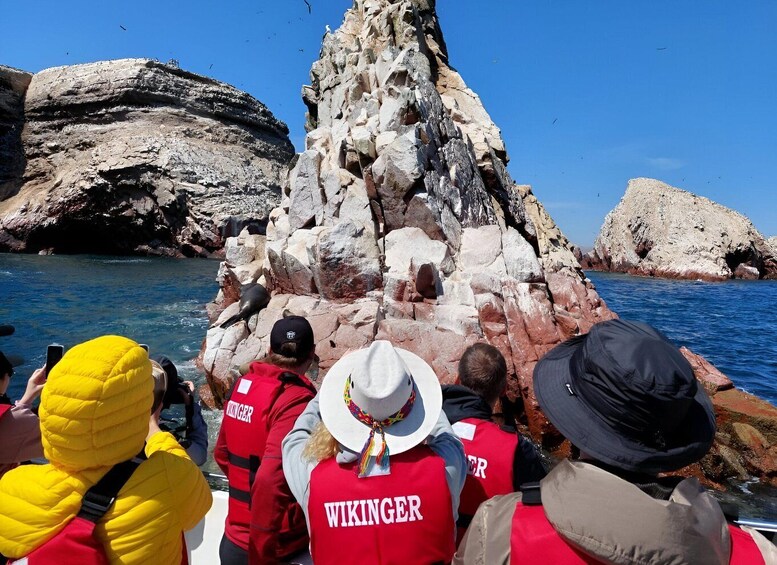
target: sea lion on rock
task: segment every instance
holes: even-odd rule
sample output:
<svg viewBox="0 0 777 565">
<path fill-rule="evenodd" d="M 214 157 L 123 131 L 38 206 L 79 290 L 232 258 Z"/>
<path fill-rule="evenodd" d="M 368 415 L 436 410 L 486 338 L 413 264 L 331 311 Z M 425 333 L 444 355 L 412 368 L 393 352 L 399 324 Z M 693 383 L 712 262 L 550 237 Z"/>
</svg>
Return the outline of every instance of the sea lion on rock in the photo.
<svg viewBox="0 0 777 565">
<path fill-rule="evenodd" d="M 267 306 L 271 298 L 270 294 L 262 284 L 255 283 L 242 286 L 239 304 L 240 305 L 238 313 L 224 321 L 220 326 L 222 328 L 227 328 L 239 321 L 247 319 Z"/>
<path fill-rule="evenodd" d="M 437 287 L 438 277 L 437 270 L 432 263 L 425 263 L 420 266 L 417 273 L 415 283 L 417 292 L 424 298 L 433 299 L 437 298 Z"/>
</svg>

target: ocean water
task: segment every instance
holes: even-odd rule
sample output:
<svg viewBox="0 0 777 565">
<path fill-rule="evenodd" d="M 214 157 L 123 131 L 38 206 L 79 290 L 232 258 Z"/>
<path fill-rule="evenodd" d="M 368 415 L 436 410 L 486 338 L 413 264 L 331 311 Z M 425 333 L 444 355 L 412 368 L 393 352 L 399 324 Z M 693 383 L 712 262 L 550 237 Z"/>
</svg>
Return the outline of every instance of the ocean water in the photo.
<svg viewBox="0 0 777 565">
<path fill-rule="evenodd" d="M 83 341 L 106 334 L 119 334 L 149 345 L 151 355 L 161 353 L 173 359 L 183 377 L 200 380 L 193 362 L 204 338 L 207 324 L 205 304 L 214 297 L 218 288 L 215 280 L 219 262 L 207 260 L 181 260 L 157 258 L 119 258 L 100 256 L 41 256 L 0 254 L 0 324 L 12 324 L 16 330 L 12 336 L 0 337 L 0 351 L 25 358 L 25 364 L 17 368 L 11 384 L 11 397 L 19 397 L 32 370 L 44 364 L 47 345 L 54 342 L 64 345 L 66 349 Z"/>
<path fill-rule="evenodd" d="M 0 324 L 13 324 L 17 330 L 12 336 L 0 337 L 0 351 L 24 357 L 25 364 L 17 368 L 8 394 L 15 399 L 21 397 L 28 375 L 45 361 L 46 346 L 54 341 L 67 347 L 107 333 L 123 335 L 149 345 L 151 354 L 162 353 L 173 359 L 183 377 L 200 384 L 204 379 L 193 364 L 206 333 L 207 319 L 204 305 L 215 297 L 218 261 L 194 259 L 128 258 L 97 256 L 37 256 L 0 254 Z M 706 283 L 668 281 L 600 273 L 588 273 L 603 299 L 624 318 L 647 322 L 663 330 L 677 345 L 685 345 L 711 360 L 740 387 L 777 404 L 777 282 L 748 282 Z M 746 508 L 745 515 L 777 520 L 777 491 L 758 484 L 748 483 L 734 486 L 727 496 Z M 220 410 L 203 414 L 209 426 L 210 446 L 212 451 L 221 417 Z M 203 468 L 207 471 L 219 472 L 212 458 Z M 212 487 L 223 488 L 219 480 L 211 479 Z"/>
<path fill-rule="evenodd" d="M 25 363 L 16 369 L 9 388 L 9 397 L 17 400 L 23 393 L 27 379 L 34 369 L 44 364 L 47 344 L 60 343 L 67 349 L 79 343 L 106 334 L 122 335 L 148 345 L 150 354 L 164 354 L 174 362 L 183 378 L 201 385 L 205 380 L 194 364 L 209 324 L 204 305 L 213 299 L 218 289 L 216 279 L 219 261 L 199 259 L 134 258 L 99 256 L 45 256 L 0 254 L 0 324 L 12 324 L 16 331 L 12 336 L 0 337 L 0 351 L 25 358 Z M 212 452 L 221 418 L 221 411 L 205 412 L 204 417 L 209 426 L 210 446 Z M 163 417 L 182 419 L 182 408 L 174 405 Z M 203 467 L 206 471 L 219 472 L 212 460 Z"/>
<path fill-rule="evenodd" d="M 703 356 L 731 379 L 737 387 L 765 399 L 777 406 L 777 281 L 732 281 L 713 283 L 657 279 L 609 273 L 586 272 L 600 295 L 621 318 L 649 323 L 663 332 L 678 346 L 685 346 Z"/>
</svg>

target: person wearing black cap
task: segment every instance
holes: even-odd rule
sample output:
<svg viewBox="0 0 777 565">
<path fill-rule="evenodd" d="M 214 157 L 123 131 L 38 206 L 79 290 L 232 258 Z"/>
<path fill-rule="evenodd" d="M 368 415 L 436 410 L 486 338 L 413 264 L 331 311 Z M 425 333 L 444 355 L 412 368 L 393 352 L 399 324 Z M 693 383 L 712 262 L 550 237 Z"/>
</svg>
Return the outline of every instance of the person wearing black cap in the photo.
<svg viewBox="0 0 777 565">
<path fill-rule="evenodd" d="M 38 416 L 32 411 L 32 403 L 40 394 L 46 379 L 45 367 L 36 370 L 28 380 L 25 392 L 21 399 L 13 405 L 7 394 L 7 390 L 10 384 L 10 380 L 14 373 L 13 363 L 0 351 L 0 477 L 21 462 L 43 456 L 39 422 Z"/>
<path fill-rule="evenodd" d="M 308 321 L 301 316 L 288 316 L 277 321 L 271 331 L 268 355 L 264 359 L 251 363 L 248 372 L 236 380 L 224 408 L 224 415 L 214 454 L 215 459 L 229 480 L 229 508 L 220 549 L 221 564 L 277 563 L 306 550 L 309 542 L 304 514 L 292 495 L 283 474 L 280 444 L 317 391 L 304 375 L 316 358 L 313 331 Z"/>
<path fill-rule="evenodd" d="M 538 565 L 575 563 L 634 564 L 661 563 L 736 564 L 777 563 L 777 549 L 756 531 L 729 525 L 717 501 L 701 487 L 695 478 L 659 477 L 659 473 L 676 470 L 700 460 L 711 447 L 715 434 L 715 418 L 711 401 L 696 379 L 688 361 L 664 335 L 646 324 L 613 319 L 594 326 L 589 333 L 560 344 L 539 361 L 534 370 L 534 392 L 545 415 L 572 444 L 578 455 L 574 461 L 562 461 L 537 485 L 525 485 L 520 493 L 495 497 L 480 506 L 454 560 L 455 564 L 533 563 Z"/>
<path fill-rule="evenodd" d="M 156 355 L 151 359 L 165 372 L 167 384 L 162 402 L 163 409 L 167 410 L 171 405 L 180 404 L 184 405 L 185 419 L 185 426 L 180 429 L 170 429 L 163 424 L 163 431 L 172 431 L 194 463 L 199 466 L 203 465 L 207 460 L 208 438 L 208 431 L 207 424 L 202 415 L 201 405 L 195 397 L 193 382 L 183 380 L 178 374 L 177 368 L 171 360 L 165 355 Z M 183 432 L 183 437 L 179 437 L 179 432 Z"/>
</svg>

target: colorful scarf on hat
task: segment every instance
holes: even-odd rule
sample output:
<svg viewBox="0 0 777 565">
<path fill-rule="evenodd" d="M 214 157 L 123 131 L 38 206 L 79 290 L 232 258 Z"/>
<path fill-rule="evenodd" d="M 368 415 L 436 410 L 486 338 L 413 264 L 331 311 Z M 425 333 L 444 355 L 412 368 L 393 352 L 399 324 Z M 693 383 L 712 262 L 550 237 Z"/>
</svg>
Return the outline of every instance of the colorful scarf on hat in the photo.
<svg viewBox="0 0 777 565">
<path fill-rule="evenodd" d="M 350 396 L 351 382 L 350 375 L 346 381 L 344 396 L 344 400 L 352 415 L 358 420 L 371 428 L 369 436 L 361 451 L 359 463 L 356 469 L 358 477 L 365 477 L 370 457 L 374 447 L 375 435 L 376 431 L 380 433 L 382 444 L 376 459 L 376 464 L 382 469 L 388 472 L 390 467 L 389 458 L 390 453 L 385 437 L 384 428 L 401 421 L 409 414 L 413 406 L 416 396 L 415 388 L 413 388 L 408 400 L 397 412 L 382 420 L 378 421 L 358 406 Z"/>
</svg>

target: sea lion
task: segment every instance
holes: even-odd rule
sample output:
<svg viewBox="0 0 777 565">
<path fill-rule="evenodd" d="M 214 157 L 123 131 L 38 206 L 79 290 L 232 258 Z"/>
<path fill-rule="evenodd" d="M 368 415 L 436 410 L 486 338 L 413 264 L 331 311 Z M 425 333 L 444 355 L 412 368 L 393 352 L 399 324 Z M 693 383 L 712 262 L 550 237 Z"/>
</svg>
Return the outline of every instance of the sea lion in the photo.
<svg viewBox="0 0 777 565">
<path fill-rule="evenodd" d="M 420 266 L 417 273 L 415 282 L 416 286 L 416 290 L 423 298 L 433 299 L 437 298 L 437 289 L 438 275 L 437 270 L 432 263 L 425 263 Z"/>
<path fill-rule="evenodd" d="M 262 284 L 255 283 L 242 286 L 239 304 L 240 305 L 238 313 L 223 322 L 220 326 L 222 328 L 227 328 L 237 322 L 242 320 L 246 320 L 267 306 L 271 298 L 270 294 Z"/>
</svg>

